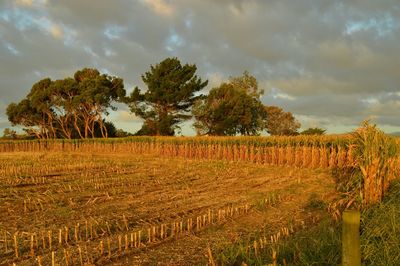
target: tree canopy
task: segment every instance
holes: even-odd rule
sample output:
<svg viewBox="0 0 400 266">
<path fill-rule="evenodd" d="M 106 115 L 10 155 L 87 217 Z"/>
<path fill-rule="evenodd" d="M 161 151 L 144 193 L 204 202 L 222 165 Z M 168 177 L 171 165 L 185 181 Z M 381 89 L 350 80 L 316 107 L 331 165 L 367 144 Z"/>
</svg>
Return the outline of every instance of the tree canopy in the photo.
<svg viewBox="0 0 400 266">
<path fill-rule="evenodd" d="M 209 84 L 196 75 L 197 68 L 195 64 L 183 64 L 176 58 L 167 58 L 158 64 L 150 66 L 150 70 L 144 73 L 141 77 L 148 89 L 140 90 L 137 86 L 127 97 L 122 78 L 100 73 L 97 69 L 87 68 L 76 71 L 72 77 L 56 80 L 45 78 L 35 83 L 24 99 L 17 103 L 10 103 L 6 110 L 9 121 L 14 125 L 20 125 L 31 136 L 38 138 L 88 138 L 116 136 L 124 137 L 131 134 L 121 130 L 117 130 L 113 123 L 107 121 L 103 118 L 108 115 L 111 110 L 117 110 L 113 103 L 120 102 L 127 104 L 131 112 L 144 120 L 141 129 L 134 135 L 175 135 L 181 123 L 194 117 L 195 121 L 193 125 L 198 135 L 258 135 L 264 130 L 273 135 L 297 135 L 300 124 L 290 112 L 285 112 L 282 108 L 275 106 L 266 106 L 260 101 L 264 91 L 258 87 L 257 79 L 246 70 L 241 76 L 231 77 L 217 87 L 212 88 L 206 96 L 200 92 Z M 317 128 L 309 128 L 300 134 L 324 134 L 325 130 Z"/>
<path fill-rule="evenodd" d="M 147 91 L 141 92 L 137 86 L 125 102 L 129 105 L 132 112 L 145 120 L 144 124 L 137 134 L 150 135 L 174 135 L 180 123 L 192 117 L 190 111 L 193 104 L 199 97 L 196 93 L 203 89 L 208 83 L 208 81 L 203 81 L 195 75 L 197 69 L 196 65 L 183 64 L 176 58 L 168 58 L 154 66 L 152 65 L 149 71 L 142 75 L 142 80 L 147 86 Z"/>
<path fill-rule="evenodd" d="M 9 128 L 5 128 L 3 131 L 3 135 L 2 138 L 5 139 L 17 139 L 17 133 L 16 131 Z"/>
<path fill-rule="evenodd" d="M 76 72 L 73 78 L 68 78 L 53 81 L 48 78 L 41 80 L 34 84 L 26 97 L 18 103 L 11 103 L 7 108 L 7 115 L 10 122 L 14 125 L 23 125 L 29 133 L 34 135 L 38 138 L 54 138 L 58 137 L 69 138 L 79 137 L 81 138 L 96 137 L 96 128 L 100 132 L 102 137 L 108 137 L 108 130 L 102 115 L 108 115 L 108 109 L 116 109 L 112 104 L 113 101 L 121 101 L 125 96 L 126 92 L 121 78 L 110 76 L 106 74 L 102 74 L 96 69 L 85 68 Z"/>
<path fill-rule="evenodd" d="M 316 127 L 314 128 L 309 128 L 305 130 L 300 133 L 302 135 L 324 135 L 326 131 L 327 130 L 320 128 Z"/>
<path fill-rule="evenodd" d="M 196 120 L 193 126 L 196 130 L 198 135 L 234 135 L 238 134 L 247 135 L 256 135 L 263 127 L 264 110 L 260 100 L 262 91 L 258 89 L 257 80 L 246 71 L 242 76 L 230 78 L 227 83 L 223 83 L 218 87 L 212 89 L 208 96 L 197 101 L 193 109 L 193 114 Z"/>
<path fill-rule="evenodd" d="M 265 106 L 266 117 L 265 120 L 265 127 L 267 132 L 271 135 L 297 135 L 300 127 L 300 123 L 296 120 L 292 113 L 286 112 L 281 108 L 276 106 Z"/>
</svg>

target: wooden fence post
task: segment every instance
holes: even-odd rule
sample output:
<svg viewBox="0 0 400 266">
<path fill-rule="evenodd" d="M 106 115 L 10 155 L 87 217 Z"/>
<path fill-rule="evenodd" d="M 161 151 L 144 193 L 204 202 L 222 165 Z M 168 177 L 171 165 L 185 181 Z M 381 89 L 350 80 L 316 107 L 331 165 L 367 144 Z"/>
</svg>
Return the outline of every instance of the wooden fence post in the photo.
<svg viewBox="0 0 400 266">
<path fill-rule="evenodd" d="M 359 232 L 360 224 L 360 212 L 356 211 L 348 210 L 343 213 L 342 238 L 342 266 L 360 266 L 361 264 L 360 237 L 360 230 Z"/>
</svg>

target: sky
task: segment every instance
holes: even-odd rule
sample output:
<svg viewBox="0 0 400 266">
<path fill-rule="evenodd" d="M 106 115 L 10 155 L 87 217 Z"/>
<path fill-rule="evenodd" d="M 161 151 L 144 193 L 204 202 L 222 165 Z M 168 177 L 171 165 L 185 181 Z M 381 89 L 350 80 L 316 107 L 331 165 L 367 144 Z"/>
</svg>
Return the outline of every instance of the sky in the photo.
<svg viewBox="0 0 400 266">
<path fill-rule="evenodd" d="M 263 104 L 280 106 L 286 111 L 292 112 L 302 125 L 302 130 L 311 127 L 322 127 L 329 133 L 339 133 L 353 130 L 365 119 L 369 119 L 387 132 L 400 132 L 400 1 L 396 0 L 230 0 L 56 0 L 0 0 L 0 130 L 10 126 L 4 111 L 9 103 L 19 101 L 26 96 L 34 83 L 44 78 L 61 79 L 72 76 L 76 71 L 85 67 L 94 67 L 105 73 L 123 78 L 128 93 L 136 86 L 146 89 L 140 77 L 151 67 L 168 57 L 178 57 L 182 63 L 196 64 L 198 77 L 209 80 L 208 90 L 234 76 L 239 76 L 246 70 L 257 78 L 259 85 L 265 92 L 262 98 Z M 108 119 L 113 121 L 118 128 L 133 132 L 140 128 L 142 121 L 129 112 L 127 106 L 119 105 L 118 111 L 111 113 Z M 182 135 L 194 135 L 193 125 L 189 122 L 182 126 Z"/>
</svg>

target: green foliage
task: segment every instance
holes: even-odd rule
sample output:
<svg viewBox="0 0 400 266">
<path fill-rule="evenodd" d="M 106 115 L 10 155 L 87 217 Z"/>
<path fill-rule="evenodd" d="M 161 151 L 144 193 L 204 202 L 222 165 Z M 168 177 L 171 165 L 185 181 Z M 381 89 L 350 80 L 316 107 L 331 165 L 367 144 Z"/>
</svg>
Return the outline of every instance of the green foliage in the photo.
<svg viewBox="0 0 400 266">
<path fill-rule="evenodd" d="M 302 135 L 324 135 L 326 131 L 325 129 L 321 129 L 321 128 L 316 127 L 314 128 L 309 128 L 305 130 L 300 133 Z"/>
<path fill-rule="evenodd" d="M 151 66 L 151 70 L 142 75 L 142 81 L 146 84 L 148 89 L 143 93 L 136 87 L 129 97 L 124 100 L 130 107 L 131 111 L 145 120 L 142 129 L 136 134 L 143 135 L 174 135 L 175 131 L 180 123 L 191 118 L 190 110 L 193 104 L 199 97 L 194 95 L 207 85 L 208 81 L 203 82 L 200 78 L 195 75 L 197 69 L 196 65 L 191 65 L 187 64 L 183 65 L 177 58 L 167 58 L 155 66 Z"/>
<path fill-rule="evenodd" d="M 229 82 L 221 84 L 219 87 L 212 89 L 207 97 L 198 101 L 193 108 L 193 113 L 196 120 L 194 127 L 199 135 L 234 135 L 238 134 L 245 135 L 257 135 L 263 127 L 264 110 L 260 101 L 261 91 L 259 91 L 256 79 L 246 72 L 241 77 L 231 78 Z"/>
<path fill-rule="evenodd" d="M 285 260 L 287 265 L 339 265 L 341 261 L 341 241 L 340 226 L 327 218 L 317 225 L 300 231 L 286 239 L 281 240 L 275 244 L 267 243 L 266 251 L 260 252 L 256 255 L 252 247 L 253 241 L 260 238 L 264 233 L 258 234 L 250 238 L 227 247 L 220 252 L 216 257 L 218 265 L 242 265 L 243 262 L 249 265 L 266 265 L 273 262 L 272 255 L 272 248 L 276 251 L 277 256 L 276 260 L 278 265 L 284 265 L 283 261 Z"/>
<path fill-rule="evenodd" d="M 393 181 L 385 198 L 381 203 L 363 211 L 361 215 L 361 236 L 360 234 L 362 263 L 364 265 L 400 265 L 400 181 Z M 332 222 L 327 216 L 324 220 L 317 225 L 307 229 L 299 231 L 288 238 L 270 246 L 277 251 L 277 262 L 282 265 L 285 258 L 287 265 L 341 265 L 341 223 Z M 249 265 L 265 265 L 272 262 L 272 257 L 270 252 L 265 252 L 257 256 L 251 251 L 248 248 L 257 237 L 254 237 L 234 244 L 224 249 L 218 254 L 217 259 L 218 263 L 225 265 L 241 265 L 243 261 Z M 311 197 L 310 203 L 315 201 Z"/>
<path fill-rule="evenodd" d="M 21 125 L 27 128 L 27 132 L 33 132 L 38 138 L 44 131 L 43 123 L 45 123 L 42 118 L 40 114 L 32 106 L 31 102 L 27 99 L 23 99 L 19 104 L 13 103 L 9 104 L 6 110 L 7 115 L 9 120 L 13 126 L 16 125 Z M 37 130 L 34 128 L 36 127 L 40 128 Z"/>
<path fill-rule="evenodd" d="M 306 230 L 296 233 L 293 237 L 283 241 L 282 243 L 279 243 L 277 251 L 278 255 L 278 261 L 283 261 L 284 258 L 289 265 L 340 265 L 341 259 L 341 243 L 340 224 L 332 223 L 328 218 L 319 224 Z"/>
<path fill-rule="evenodd" d="M 161 118 L 157 121 L 150 119 L 145 120 L 140 130 L 135 133 L 136 136 L 152 136 L 156 135 L 171 136 L 175 135 L 175 129 L 179 129 L 179 126 L 177 125 L 178 121 L 174 119 L 175 118 L 171 115 L 167 115 L 160 117 Z M 175 126 L 171 126 L 174 125 L 175 124 Z"/>
<path fill-rule="evenodd" d="M 5 128 L 3 132 L 2 140 L 3 139 L 17 139 L 17 135 L 16 131 L 9 128 Z"/>
<path fill-rule="evenodd" d="M 108 115 L 108 109 L 116 109 L 112 104 L 113 101 L 120 101 L 126 96 L 122 79 L 104 74 L 95 69 L 85 68 L 76 72 L 73 78 L 66 78 L 62 80 L 53 81 L 48 78 L 41 80 L 33 85 L 26 98 L 17 103 L 11 103 L 7 108 L 7 115 L 10 122 L 14 125 L 23 125 L 28 133 L 36 135 L 37 138 L 55 138 L 59 137 L 71 139 L 77 136 L 81 138 L 96 137 L 95 127 L 98 126 L 102 137 L 107 137 L 108 131 L 103 119 L 103 115 Z"/>
<path fill-rule="evenodd" d="M 103 128 L 102 130 L 101 127 L 104 126 L 107 133 L 107 136 L 112 138 L 117 137 L 117 129 L 113 123 L 109 121 L 105 121 L 103 120 L 102 124 L 98 123 L 95 124 L 94 131 L 94 137 L 97 138 L 102 138 L 104 132 L 101 131 L 105 129 Z"/>
<path fill-rule="evenodd" d="M 288 112 L 284 112 L 282 108 L 275 106 L 265 106 L 265 111 L 266 115 L 265 122 L 265 127 L 267 131 L 270 135 L 297 135 L 298 133 L 297 131 L 301 126 L 299 122 L 295 118 L 292 113 Z"/>
<path fill-rule="evenodd" d="M 132 136 L 132 134 L 121 129 L 117 129 L 115 133 L 115 137 L 119 138 L 123 138 L 127 137 Z"/>
<path fill-rule="evenodd" d="M 374 207 L 367 210 L 362 214 L 361 225 L 362 232 L 361 236 L 362 256 L 364 265 L 400 265 L 400 185 L 399 181 L 391 182 L 391 186 L 382 203 Z"/>
<path fill-rule="evenodd" d="M 309 197 L 308 201 L 305 208 L 309 210 L 322 210 L 326 209 L 327 205 L 322 199 L 318 198 L 317 194 L 316 193 L 312 193 Z"/>
</svg>

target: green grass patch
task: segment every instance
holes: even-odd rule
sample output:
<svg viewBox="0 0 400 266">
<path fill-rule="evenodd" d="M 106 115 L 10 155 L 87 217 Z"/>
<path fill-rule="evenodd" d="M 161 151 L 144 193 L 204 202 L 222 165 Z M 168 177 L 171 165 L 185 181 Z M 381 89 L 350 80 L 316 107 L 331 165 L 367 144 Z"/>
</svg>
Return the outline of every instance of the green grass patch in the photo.
<svg viewBox="0 0 400 266">
<path fill-rule="evenodd" d="M 362 216 L 361 228 L 362 232 L 361 236 L 362 256 L 365 265 L 400 265 L 400 181 L 392 182 L 391 186 L 382 203 L 364 212 Z"/>
<path fill-rule="evenodd" d="M 333 222 L 327 214 L 326 216 L 319 224 L 308 228 L 299 230 L 294 234 L 285 239 L 280 240 L 277 244 L 268 243 L 267 247 L 260 252 L 255 253 L 252 247 L 254 240 L 259 239 L 266 232 L 261 232 L 224 249 L 216 257 L 218 265 L 240 265 L 244 262 L 248 265 L 264 265 L 273 262 L 272 255 L 272 250 L 276 251 L 276 261 L 278 265 L 284 265 L 284 260 L 287 265 L 341 265 L 341 224 Z M 362 265 L 400 265 L 400 181 L 392 182 L 388 192 L 384 200 L 380 203 L 362 213 L 361 224 L 361 243 Z M 307 207 L 309 209 L 317 209 L 323 207 L 324 203 L 317 198 L 311 195 Z"/>
</svg>

